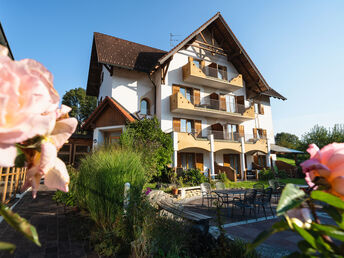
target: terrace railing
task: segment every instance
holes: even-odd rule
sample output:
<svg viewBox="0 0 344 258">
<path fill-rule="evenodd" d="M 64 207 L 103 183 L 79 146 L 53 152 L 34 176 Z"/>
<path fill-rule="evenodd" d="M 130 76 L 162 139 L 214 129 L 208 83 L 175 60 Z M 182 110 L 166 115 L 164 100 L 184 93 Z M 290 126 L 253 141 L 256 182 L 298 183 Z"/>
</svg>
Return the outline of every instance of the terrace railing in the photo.
<svg viewBox="0 0 344 258">
<path fill-rule="evenodd" d="M 237 74 L 220 69 L 215 68 L 207 66 L 206 66 L 202 68 L 203 73 L 207 76 L 223 80 L 229 81 L 239 75 Z"/>
<path fill-rule="evenodd" d="M 4 168 L 6 167 L 0 167 L 0 185 L 1 203 L 6 204 L 16 197 L 16 194 L 20 192 L 20 189 L 24 182 L 26 177 L 27 168 L 25 167 L 21 168 L 11 167 Z"/>
<path fill-rule="evenodd" d="M 179 128 L 174 128 L 173 131 L 177 132 L 181 132 L 188 133 L 192 135 L 196 138 L 200 138 L 207 139 L 209 135 L 213 134 L 215 140 L 224 140 L 234 142 L 238 142 L 240 141 L 240 137 L 244 137 L 244 141 L 247 143 L 254 143 L 258 141 L 260 139 L 266 139 L 266 137 L 258 134 L 257 135 L 249 134 L 241 134 L 237 132 L 233 132 L 219 131 L 209 129 L 199 130 L 177 127 Z"/>
<path fill-rule="evenodd" d="M 245 105 L 241 104 L 238 104 L 232 101 L 228 101 L 224 100 L 223 101 L 214 99 L 212 99 L 208 96 L 206 97 L 201 98 L 200 103 L 201 104 L 195 104 L 196 107 L 199 107 L 207 109 L 217 110 L 240 114 L 244 113 L 246 109 Z"/>
</svg>

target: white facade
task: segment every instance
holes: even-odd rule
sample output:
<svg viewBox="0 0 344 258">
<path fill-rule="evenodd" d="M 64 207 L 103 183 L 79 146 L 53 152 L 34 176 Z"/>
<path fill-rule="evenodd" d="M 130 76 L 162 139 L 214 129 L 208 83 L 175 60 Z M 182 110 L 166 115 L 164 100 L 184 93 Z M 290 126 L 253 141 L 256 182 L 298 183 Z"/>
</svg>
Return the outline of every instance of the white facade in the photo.
<svg viewBox="0 0 344 258">
<path fill-rule="evenodd" d="M 226 68 L 228 79 L 237 77 L 239 73 L 231 62 L 229 62 L 225 56 L 213 54 L 190 45 L 174 54 L 172 59 L 169 64 L 163 85 L 162 74 L 160 69 L 150 77 L 147 73 L 113 67 L 113 71 L 112 75 L 103 65 L 102 72 L 102 80 L 99 92 L 98 100 L 100 101 L 107 96 L 112 97 L 129 112 L 132 114 L 139 114 L 141 101 L 144 99 L 149 101 L 149 114 L 156 115 L 160 122 L 162 130 L 168 133 L 174 131 L 173 118 L 196 120 L 201 121 L 202 132 L 201 136 L 212 139 L 211 126 L 215 124 L 221 124 L 226 132 L 230 124 L 244 126 L 244 134 L 253 136 L 255 129 L 261 129 L 265 130 L 268 144 L 274 143 L 274 136 L 270 101 L 268 97 L 262 98 L 258 101 L 264 110 L 264 114 L 260 114 L 256 113 L 254 118 L 248 120 L 240 123 L 236 121 L 231 121 L 228 117 L 220 118 L 213 117 L 199 113 L 197 115 L 176 113 L 171 112 L 171 107 L 170 98 L 173 93 L 173 89 L 172 85 L 178 85 L 192 88 L 196 88 L 200 90 L 200 103 L 204 104 L 205 99 L 213 93 L 224 95 L 226 100 L 226 109 L 229 110 L 230 102 L 237 96 L 244 96 L 245 107 L 248 108 L 255 103 L 251 100 L 246 100 L 245 78 L 243 78 L 243 87 L 235 91 L 214 88 L 187 82 L 183 78 L 183 72 L 182 67 L 189 63 L 189 57 L 199 60 L 203 60 L 206 66 L 211 63 L 215 63 L 218 65 Z M 245 153 L 245 142 L 241 139 L 237 139 L 238 142 L 242 141 L 242 146 L 241 150 L 222 149 L 214 152 L 214 139 L 210 140 L 211 147 L 209 152 L 195 145 L 194 148 L 178 149 L 179 143 L 178 136 L 181 132 L 173 133 L 174 147 L 174 153 L 173 158 L 175 168 L 178 164 L 178 154 L 183 153 L 195 153 L 202 154 L 203 159 L 202 163 L 204 171 L 211 169 L 212 174 L 214 171 L 214 162 L 221 166 L 225 165 L 225 155 L 238 155 L 238 161 L 232 166 L 237 166 L 238 170 L 252 169 L 252 164 L 254 161 L 254 153 Z M 94 142 L 101 144 L 104 140 L 103 132 L 111 130 L 111 127 L 105 127 L 94 129 Z M 269 153 L 270 149 L 268 145 L 265 152 L 266 156 L 266 165 L 270 165 L 270 157 L 275 160 L 275 156 Z M 204 33 L 206 40 L 211 43 L 210 35 Z M 199 35 L 197 40 L 202 40 Z M 216 42 L 214 46 L 219 46 Z"/>
</svg>

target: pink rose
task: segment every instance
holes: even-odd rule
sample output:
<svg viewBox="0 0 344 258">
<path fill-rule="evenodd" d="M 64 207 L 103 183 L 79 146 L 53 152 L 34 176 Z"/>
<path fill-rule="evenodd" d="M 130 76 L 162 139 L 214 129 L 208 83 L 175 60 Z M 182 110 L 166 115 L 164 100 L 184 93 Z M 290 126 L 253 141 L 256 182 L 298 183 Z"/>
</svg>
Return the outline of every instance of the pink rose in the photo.
<svg viewBox="0 0 344 258">
<path fill-rule="evenodd" d="M 314 186 L 313 180 L 317 177 L 321 177 L 325 179 L 332 186 L 328 191 L 334 195 L 338 196 L 344 200 L 344 143 L 333 143 L 324 147 L 320 150 L 315 144 L 311 144 L 307 150 L 310 155 L 310 159 L 300 164 L 303 169 L 303 171 L 306 175 L 306 180 L 310 186 Z"/>
<path fill-rule="evenodd" d="M 41 153 L 37 152 L 29 165 L 29 169 L 27 173 L 26 180 L 22 189 L 24 190 L 31 186 L 34 199 L 38 190 L 41 178 L 44 178 L 44 183 L 47 187 L 60 190 L 66 192 L 68 191 L 69 177 L 67 169 L 64 163 L 57 157 L 57 153 L 64 143 L 66 143 L 69 138 L 75 130 L 77 126 L 77 120 L 74 118 L 68 118 L 68 112 L 72 109 L 62 104 L 62 108 L 55 111 L 57 119 L 53 129 L 51 129 L 48 135 L 45 135 L 44 139 L 41 144 Z"/>
<path fill-rule="evenodd" d="M 50 72 L 41 64 L 33 60 L 26 59 L 19 61 L 12 61 L 6 54 L 4 48 L 0 46 L 0 158 L 0 166 L 13 166 L 16 153 L 15 143 L 19 143 L 38 135 L 45 135 L 51 127 L 51 121 L 55 121 L 56 117 L 55 111 L 58 107 L 59 95 L 53 87 L 53 78 Z"/>
</svg>

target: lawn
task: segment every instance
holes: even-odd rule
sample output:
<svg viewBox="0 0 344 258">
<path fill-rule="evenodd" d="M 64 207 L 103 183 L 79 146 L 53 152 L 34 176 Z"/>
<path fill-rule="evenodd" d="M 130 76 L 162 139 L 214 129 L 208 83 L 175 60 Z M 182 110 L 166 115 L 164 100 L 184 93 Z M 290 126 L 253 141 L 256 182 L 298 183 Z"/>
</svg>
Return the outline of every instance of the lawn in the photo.
<svg viewBox="0 0 344 258">
<path fill-rule="evenodd" d="M 282 157 L 277 157 L 277 160 L 279 160 L 294 166 L 296 165 L 295 162 L 295 161 L 296 160 Z"/>
<path fill-rule="evenodd" d="M 268 181 L 263 180 L 261 181 L 245 181 L 229 182 L 228 185 L 229 188 L 253 188 L 253 185 L 257 183 L 263 183 L 265 187 L 268 187 L 269 185 Z M 286 183 L 291 183 L 295 184 L 304 185 L 306 184 L 305 180 L 302 178 L 288 178 L 286 179 L 279 179 L 279 181 L 288 184 Z"/>
</svg>

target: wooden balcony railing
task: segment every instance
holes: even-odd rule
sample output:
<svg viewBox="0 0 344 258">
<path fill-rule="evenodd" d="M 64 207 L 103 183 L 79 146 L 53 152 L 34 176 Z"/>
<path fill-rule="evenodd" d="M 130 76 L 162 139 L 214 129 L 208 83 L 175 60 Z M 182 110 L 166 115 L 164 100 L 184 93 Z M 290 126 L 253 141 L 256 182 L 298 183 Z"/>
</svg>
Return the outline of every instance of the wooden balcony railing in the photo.
<svg viewBox="0 0 344 258">
<path fill-rule="evenodd" d="M 20 189 L 24 182 L 26 177 L 27 168 L 26 167 L 20 168 L 13 167 L 9 168 L 0 167 L 0 183 L 1 203 L 6 204 L 16 197 L 16 194 L 20 192 Z"/>
</svg>

